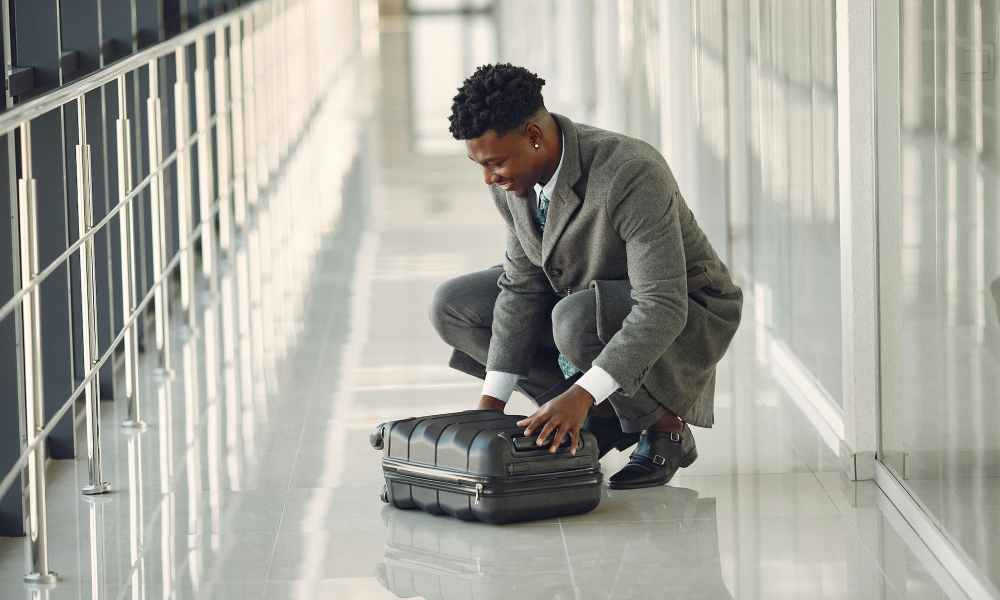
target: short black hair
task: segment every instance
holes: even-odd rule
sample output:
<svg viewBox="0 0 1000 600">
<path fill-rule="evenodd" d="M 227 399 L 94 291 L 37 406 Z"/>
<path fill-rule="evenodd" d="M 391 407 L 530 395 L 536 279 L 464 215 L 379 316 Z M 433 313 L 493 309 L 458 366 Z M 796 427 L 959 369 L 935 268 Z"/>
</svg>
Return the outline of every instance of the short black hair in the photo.
<svg viewBox="0 0 1000 600">
<path fill-rule="evenodd" d="M 541 89 L 545 81 L 523 67 L 504 63 L 482 65 L 468 78 L 464 81 L 453 101 L 450 122 L 450 131 L 456 139 L 463 140 L 476 138 L 493 129 L 500 135 L 520 126 L 544 106 Z"/>
</svg>

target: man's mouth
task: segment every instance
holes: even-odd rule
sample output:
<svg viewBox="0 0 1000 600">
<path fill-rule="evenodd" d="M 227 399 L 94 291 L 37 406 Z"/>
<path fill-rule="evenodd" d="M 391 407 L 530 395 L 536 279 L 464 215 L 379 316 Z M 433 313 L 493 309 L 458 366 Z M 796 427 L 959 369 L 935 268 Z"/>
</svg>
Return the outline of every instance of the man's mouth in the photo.
<svg viewBox="0 0 1000 600">
<path fill-rule="evenodd" d="M 497 185 L 502 189 L 506 191 L 510 191 L 513 187 L 514 186 L 514 182 L 512 181 L 508 181 L 510 182 L 501 183 Z"/>
</svg>

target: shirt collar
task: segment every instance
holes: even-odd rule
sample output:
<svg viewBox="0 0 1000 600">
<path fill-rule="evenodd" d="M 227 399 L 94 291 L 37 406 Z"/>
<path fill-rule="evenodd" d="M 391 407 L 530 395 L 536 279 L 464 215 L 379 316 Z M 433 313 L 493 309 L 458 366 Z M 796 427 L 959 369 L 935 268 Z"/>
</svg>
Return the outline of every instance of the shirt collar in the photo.
<svg viewBox="0 0 1000 600">
<path fill-rule="evenodd" d="M 551 200 L 558 180 L 558 176 L 560 171 L 565 153 L 565 137 L 561 132 L 561 153 L 559 162 L 555 171 L 547 183 L 543 186 L 537 183 L 533 186 L 536 194 L 536 199 L 543 190 L 546 197 Z"/>
</svg>

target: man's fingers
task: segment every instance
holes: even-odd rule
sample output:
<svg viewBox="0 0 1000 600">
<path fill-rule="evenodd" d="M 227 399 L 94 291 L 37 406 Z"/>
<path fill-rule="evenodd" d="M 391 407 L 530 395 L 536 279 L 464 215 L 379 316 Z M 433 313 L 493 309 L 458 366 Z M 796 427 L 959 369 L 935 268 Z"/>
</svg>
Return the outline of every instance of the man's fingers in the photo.
<svg viewBox="0 0 1000 600">
<path fill-rule="evenodd" d="M 552 453 L 556 452 L 562 441 L 568 432 L 567 430 L 568 428 L 564 425 L 560 425 L 558 428 L 548 452 Z"/>
<path fill-rule="evenodd" d="M 545 423 L 540 432 L 537 439 L 536 444 L 540 446 L 545 444 L 549 437 L 557 427 L 558 423 L 551 419 Z"/>
<path fill-rule="evenodd" d="M 516 422 L 516 424 L 519 427 L 525 428 L 525 435 L 529 435 L 529 430 L 533 422 L 533 417 L 527 417 Z"/>
<path fill-rule="evenodd" d="M 575 455 L 579 444 L 580 432 L 580 428 L 574 428 L 570 431 L 571 449 L 571 455 Z"/>
<path fill-rule="evenodd" d="M 535 428 L 536 423 L 542 409 L 537 409 L 533 414 L 516 422 L 517 427 L 525 427 L 524 433 L 526 436 L 531 434 L 531 433 Z"/>
</svg>

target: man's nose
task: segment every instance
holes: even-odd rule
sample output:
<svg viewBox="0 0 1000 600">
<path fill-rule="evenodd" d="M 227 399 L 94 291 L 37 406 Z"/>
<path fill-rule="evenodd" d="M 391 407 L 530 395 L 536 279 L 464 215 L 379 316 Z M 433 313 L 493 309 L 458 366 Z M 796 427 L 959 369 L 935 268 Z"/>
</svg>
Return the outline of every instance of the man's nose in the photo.
<svg viewBox="0 0 1000 600">
<path fill-rule="evenodd" d="M 487 185 L 493 185 L 496 180 L 495 174 L 492 170 L 488 168 L 484 168 L 484 180 Z"/>
</svg>

